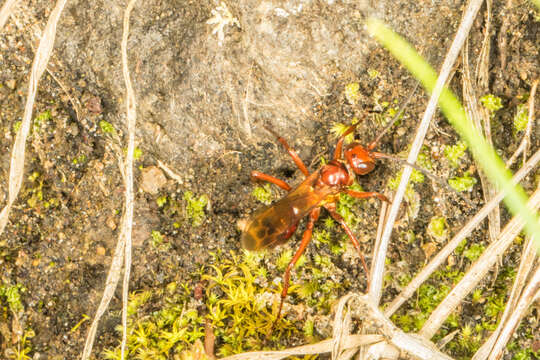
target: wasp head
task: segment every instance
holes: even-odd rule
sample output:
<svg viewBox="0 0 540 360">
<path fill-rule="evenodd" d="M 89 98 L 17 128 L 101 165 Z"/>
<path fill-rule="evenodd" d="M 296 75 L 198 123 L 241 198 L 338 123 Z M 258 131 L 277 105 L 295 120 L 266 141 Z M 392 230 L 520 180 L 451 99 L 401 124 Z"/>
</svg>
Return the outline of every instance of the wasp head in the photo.
<svg viewBox="0 0 540 360">
<path fill-rule="evenodd" d="M 364 175 L 370 172 L 374 169 L 375 165 L 375 159 L 369 150 L 362 145 L 358 143 L 354 142 L 347 146 L 344 152 L 344 155 L 347 163 L 357 175 Z"/>
</svg>

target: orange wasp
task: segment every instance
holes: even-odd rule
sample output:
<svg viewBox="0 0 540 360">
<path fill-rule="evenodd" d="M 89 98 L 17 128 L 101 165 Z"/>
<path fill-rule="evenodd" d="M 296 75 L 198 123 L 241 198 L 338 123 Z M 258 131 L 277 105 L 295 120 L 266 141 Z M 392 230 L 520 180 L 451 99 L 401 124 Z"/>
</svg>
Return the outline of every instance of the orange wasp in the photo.
<svg viewBox="0 0 540 360">
<path fill-rule="evenodd" d="M 288 192 L 286 196 L 267 207 L 261 209 L 254 213 L 245 226 L 241 238 L 242 246 L 248 250 L 260 250 L 274 247 L 284 243 L 294 234 L 299 222 L 304 216 L 309 215 L 309 219 L 299 247 L 285 270 L 280 304 L 276 322 L 280 319 L 283 303 L 289 289 L 290 272 L 310 242 L 314 225 L 320 215 L 321 207 L 325 208 L 330 214 L 343 228 L 359 253 L 364 270 L 368 275 L 368 269 L 357 239 L 344 220 L 342 216 L 337 213 L 336 206 L 341 193 L 345 193 L 355 198 L 361 199 L 376 197 L 383 201 L 390 202 L 385 195 L 375 192 L 361 192 L 348 189 L 353 183 L 355 175 L 366 175 L 374 169 L 376 159 L 390 157 L 388 155 L 372 151 L 385 131 L 366 147 L 357 142 L 347 145 L 342 153 L 344 138 L 355 130 L 356 125 L 351 125 L 338 140 L 336 146 L 333 158 L 330 162 L 310 174 L 307 168 L 296 152 L 289 146 L 285 140 L 268 127 L 264 127 L 275 136 L 292 158 L 295 164 L 305 176 L 305 180 L 294 189 L 284 181 L 267 174 L 252 170 L 251 176 L 253 180 L 267 181 L 278 186 Z"/>
</svg>

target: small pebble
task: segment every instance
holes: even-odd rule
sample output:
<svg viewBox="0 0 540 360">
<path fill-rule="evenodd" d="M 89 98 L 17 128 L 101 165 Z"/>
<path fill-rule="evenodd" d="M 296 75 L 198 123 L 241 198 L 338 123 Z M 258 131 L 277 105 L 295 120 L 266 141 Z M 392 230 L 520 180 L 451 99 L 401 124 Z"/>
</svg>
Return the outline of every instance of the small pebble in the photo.
<svg viewBox="0 0 540 360">
<path fill-rule="evenodd" d="M 16 87 L 16 80 L 12 79 L 10 80 L 8 80 L 5 82 L 6 86 L 12 90 L 14 90 Z"/>
<path fill-rule="evenodd" d="M 143 169 L 142 172 L 142 179 L 140 187 L 145 192 L 153 195 L 157 194 L 162 187 L 166 184 L 167 180 L 161 169 L 155 166 L 151 166 Z"/>
</svg>

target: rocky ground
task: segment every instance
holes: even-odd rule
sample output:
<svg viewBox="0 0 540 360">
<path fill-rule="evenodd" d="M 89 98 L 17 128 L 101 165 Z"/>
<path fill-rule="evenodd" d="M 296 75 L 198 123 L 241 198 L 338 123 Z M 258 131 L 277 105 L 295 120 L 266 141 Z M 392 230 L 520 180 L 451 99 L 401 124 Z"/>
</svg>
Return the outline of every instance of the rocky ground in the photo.
<svg viewBox="0 0 540 360">
<path fill-rule="evenodd" d="M 252 0 L 228 2 L 229 20 L 216 1 L 154 0 L 136 3 L 131 20 L 129 63 L 138 103 L 137 114 L 136 202 L 133 235 L 133 262 L 130 292 L 176 293 L 185 285 L 184 306 L 206 317 L 210 266 L 240 253 L 238 222 L 263 205 L 251 194 L 256 186 L 249 181 L 250 170 L 258 169 L 297 185 L 303 177 L 263 126 L 268 125 L 287 139 L 312 170 L 320 166 L 321 155 L 328 160 L 335 144 L 335 124 L 360 120 L 356 138 L 365 144 L 373 139 L 415 86 L 415 80 L 365 32 L 364 19 L 377 15 L 408 40 L 436 69 L 442 62 L 462 16 L 463 2 Z M 26 356 L 36 359 L 76 359 L 81 352 L 90 321 L 99 303 L 116 242 L 122 211 L 124 187 L 118 159 L 125 147 L 124 84 L 121 69 L 120 47 L 124 2 L 74 0 L 67 3 L 59 24 L 53 56 L 40 84 L 34 112 L 36 117 L 27 146 L 24 183 L 4 234 L 0 234 L 0 358 L 10 358 L 27 349 Z M 513 136 L 513 122 L 520 105 L 525 103 L 533 80 L 539 78 L 540 13 L 531 3 L 494 1 L 492 7 L 488 89 L 478 94 L 500 98 L 502 106 L 493 116 L 493 140 L 502 158 L 508 158 L 519 144 L 520 134 Z M 479 208 L 483 201 L 480 182 L 463 194 L 475 204 L 467 207 L 461 198 L 428 181 L 417 184 L 402 212 L 389 253 L 389 272 L 383 302 L 389 301 L 437 249 Z M 0 204 L 5 204 L 12 144 L 24 110 L 30 66 L 52 6 L 51 2 L 21 2 L 2 30 L 0 41 L 0 190 Z M 444 179 L 469 174 L 478 179 L 477 167 L 467 153 L 453 167 L 445 151 L 459 141 L 446 120 L 439 114 L 428 135 L 423 153 L 433 172 Z M 356 255 L 347 244 L 335 253 L 325 245 L 308 247 L 306 264 L 330 258 L 328 279 L 337 284 L 329 300 L 353 290 L 365 290 L 365 279 Z M 381 141 L 378 151 L 394 154 L 406 152 L 428 99 L 420 89 L 405 111 L 405 115 Z M 482 305 L 503 303 L 519 258 L 521 246 L 519 240 L 485 284 Z M 380 206 L 379 201 L 371 200 L 345 206 L 353 214 L 354 229 L 370 259 Z M 118 345 L 121 298 L 119 290 L 101 324 L 95 348 L 96 358 Z M 494 323 L 501 312 L 480 313 L 475 299 L 471 299 L 458 310 L 456 329 L 471 325 L 480 340 L 489 333 L 489 327 L 474 327 L 487 321 Z M 397 175 L 399 165 L 382 161 L 372 173 L 358 180 L 363 189 L 390 193 L 390 180 Z M 538 309 L 532 309 L 517 334 L 510 355 L 526 348 L 538 352 Z M 267 254 L 261 264 L 268 272 L 268 288 L 278 291 L 281 255 L 299 242 L 298 234 L 283 248 Z M 452 264 L 455 277 L 474 261 L 474 250 L 489 243 L 485 224 L 468 241 L 469 256 L 456 253 Z M 481 10 L 469 40 L 469 58 L 474 69 L 483 40 L 486 8 Z M 250 348 L 296 345 L 307 340 L 299 334 L 306 318 L 299 315 L 294 337 L 273 339 L 273 344 L 250 344 Z M 141 309 L 140 319 L 171 305 L 167 297 L 155 297 Z M 455 338 L 464 342 L 444 351 L 465 359 L 474 352 L 463 333 Z M 440 239 L 427 229 L 434 218 L 444 218 L 446 236 Z M 462 64 L 458 61 L 450 86 L 461 96 Z M 443 272 L 445 278 L 432 282 L 435 290 L 452 284 L 453 276 Z M 304 310 L 328 320 L 330 308 Z M 216 352 L 227 342 L 225 329 L 215 340 Z M 326 338 L 326 327 L 315 328 L 310 338 Z M 313 273 L 303 272 L 295 280 L 299 284 L 309 282 Z M 538 150 L 538 130 L 534 127 L 530 151 Z M 537 186 L 534 177 L 523 181 L 527 191 Z M 174 179 L 157 164 L 162 162 L 178 176 Z M 328 216 L 324 213 L 317 228 L 322 232 Z M 331 238 L 343 238 L 341 231 L 330 229 Z M 273 200 L 283 195 L 278 189 L 268 196 Z M 305 303 L 293 294 L 291 303 Z M 510 217 L 502 210 L 502 224 Z M 221 16 L 221 22 L 206 23 Z"/>
</svg>

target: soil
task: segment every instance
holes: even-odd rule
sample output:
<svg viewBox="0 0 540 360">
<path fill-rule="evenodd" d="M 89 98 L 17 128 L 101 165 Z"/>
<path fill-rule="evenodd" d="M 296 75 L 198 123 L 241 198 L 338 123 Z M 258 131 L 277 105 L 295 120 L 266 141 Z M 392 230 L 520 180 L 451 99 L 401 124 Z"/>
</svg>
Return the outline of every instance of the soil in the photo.
<svg viewBox="0 0 540 360">
<path fill-rule="evenodd" d="M 334 122 L 349 124 L 355 116 L 361 123 L 356 133 L 358 141 L 368 144 L 384 127 L 374 120 L 386 101 L 399 107 L 414 87 L 415 79 L 366 33 L 363 23 L 368 16 L 378 16 L 414 45 L 436 69 L 441 65 L 461 18 L 464 5 L 461 1 L 441 2 L 381 1 L 241 0 L 227 5 L 239 24 L 225 25 L 222 45 L 208 22 L 218 4 L 212 1 L 151 0 L 137 3 L 131 17 L 129 56 L 131 75 L 137 98 L 137 145 L 143 154 L 136 162 L 136 197 L 130 291 L 160 289 L 172 282 L 193 282 L 200 265 L 210 262 L 210 251 L 240 251 L 238 222 L 261 206 L 251 194 L 250 171 L 255 169 L 297 184 L 303 179 L 281 147 L 263 127 L 267 124 L 289 141 L 312 170 L 318 167 L 321 154 L 329 158 L 336 140 L 331 131 Z M 0 238 L 0 278 L 3 285 L 21 285 L 23 309 L 15 318 L 4 305 L 0 320 L 0 359 L 10 354 L 6 351 L 19 341 L 23 329 L 32 328 L 36 334 L 30 341 L 33 359 L 76 359 L 82 351 L 89 321 L 73 330 L 85 314 L 93 316 L 99 303 L 115 247 L 122 212 L 124 188 L 117 155 L 125 148 L 125 93 L 120 54 L 124 2 L 74 0 L 67 4 L 58 27 L 54 52 L 40 84 L 34 114 L 49 113 L 27 141 L 24 184 L 10 216 L 10 222 Z M 509 158 L 521 139 L 509 136 L 516 108 L 539 75 L 540 15 L 530 2 L 493 2 L 489 84 L 488 92 L 501 98 L 504 106 L 496 115 L 493 140 L 502 157 Z M 2 30 L 0 61 L 0 107 L 1 111 L 0 170 L 0 205 L 6 203 L 11 152 L 17 124 L 22 118 L 33 54 L 52 8 L 51 2 L 30 1 L 20 3 Z M 480 184 L 465 194 L 476 206 L 465 207 L 462 199 L 428 182 L 415 187 L 421 200 L 417 215 L 409 217 L 406 204 L 388 256 L 394 264 L 390 271 L 414 274 L 426 262 L 425 244 L 433 242 L 425 229 L 433 215 L 445 217 L 451 233 L 455 233 L 483 203 Z M 458 138 L 442 115 L 437 116 L 426 141 L 436 174 L 446 179 L 469 170 L 477 177 L 476 167 L 467 156 L 457 170 L 450 167 L 443 155 L 443 146 L 456 144 Z M 394 154 L 406 151 L 427 102 L 427 95 L 420 90 L 407 107 L 404 118 L 382 138 L 378 151 Z M 164 195 L 181 203 L 186 190 L 209 199 L 203 224 L 195 228 L 183 208 L 172 217 L 155 202 Z M 367 255 L 371 253 L 380 207 L 379 201 L 371 200 L 358 206 L 359 223 L 355 230 Z M 117 344 L 121 293 L 119 289 L 100 325 L 94 354 Z M 343 271 L 337 280 L 349 284 L 342 292 L 365 289 L 358 260 L 345 257 L 332 259 Z M 365 190 L 382 191 L 400 167 L 382 160 L 374 172 L 358 180 Z M 469 46 L 473 70 L 482 44 L 486 8 L 482 9 L 472 30 Z M 538 312 L 533 309 L 517 339 L 527 348 L 533 340 L 521 334 L 539 332 Z M 171 250 L 163 253 L 152 247 L 152 231 L 160 231 Z M 359 83 L 359 97 L 353 104 L 343 93 L 349 83 Z M 468 242 L 487 245 L 488 235 L 484 224 Z M 518 266 L 520 248 L 517 244 L 502 266 Z M 461 64 L 457 64 L 451 87 L 461 95 Z M 158 160 L 178 174 L 178 181 L 159 172 Z M 382 302 L 394 299 L 399 286 L 389 283 Z M 117 138 L 102 131 L 103 120 L 115 126 Z M 533 132 L 531 151 L 538 150 L 538 127 Z M 529 192 L 535 186 L 533 177 L 522 183 Z M 401 238 L 411 232 L 417 236 L 412 243 Z M 144 171 L 150 167 L 154 175 L 144 179 Z M 290 243 L 293 250 L 299 239 L 297 234 Z M 503 209 L 502 224 L 510 217 Z M 310 247 L 307 252 L 327 251 Z"/>
</svg>

